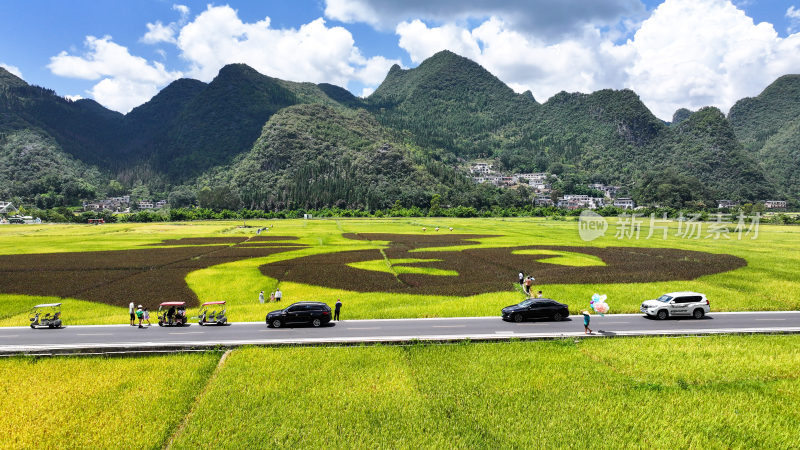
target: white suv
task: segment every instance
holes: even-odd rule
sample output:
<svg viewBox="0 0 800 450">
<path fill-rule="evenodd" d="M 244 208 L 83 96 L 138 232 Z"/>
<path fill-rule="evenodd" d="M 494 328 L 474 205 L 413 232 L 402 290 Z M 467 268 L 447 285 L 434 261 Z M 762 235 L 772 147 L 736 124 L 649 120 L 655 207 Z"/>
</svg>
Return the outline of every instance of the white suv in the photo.
<svg viewBox="0 0 800 450">
<path fill-rule="evenodd" d="M 686 291 L 684 292 L 676 292 L 665 294 L 654 300 L 648 300 L 642 303 L 640 311 L 650 317 L 655 317 L 662 320 L 670 316 L 690 316 L 696 319 L 700 319 L 710 312 L 710 305 L 708 300 L 704 294 Z"/>
</svg>

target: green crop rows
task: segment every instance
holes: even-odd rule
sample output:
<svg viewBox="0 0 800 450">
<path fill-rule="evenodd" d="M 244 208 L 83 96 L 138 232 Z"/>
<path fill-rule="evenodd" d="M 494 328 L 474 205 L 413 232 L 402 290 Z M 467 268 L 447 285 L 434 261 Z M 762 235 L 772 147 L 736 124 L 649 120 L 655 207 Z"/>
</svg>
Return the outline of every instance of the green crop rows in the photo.
<svg viewBox="0 0 800 450">
<path fill-rule="evenodd" d="M 646 238 L 649 229 L 645 220 L 640 239 L 615 239 L 612 225 L 605 237 L 586 243 L 579 238 L 576 222 L 528 218 L 500 219 L 458 219 L 418 218 L 410 219 L 355 219 L 248 221 L 245 229 L 240 222 L 222 222 L 84 225 L 28 225 L 0 226 L 0 326 L 26 325 L 26 311 L 35 303 L 64 301 L 64 324 L 127 323 L 127 303 L 133 299 L 154 307 L 160 301 L 184 298 L 190 303 L 226 299 L 230 321 L 260 321 L 272 307 L 258 304 L 258 291 L 270 292 L 280 285 L 286 304 L 297 300 L 344 301 L 343 319 L 496 315 L 501 307 L 520 301 L 525 296 L 515 282 L 518 270 L 532 271 L 534 276 L 551 273 L 557 277 L 538 276 L 535 288 L 550 297 L 569 304 L 573 314 L 586 306 L 593 292 L 606 294 L 613 313 L 637 312 L 641 301 L 674 290 L 695 290 L 707 294 L 714 310 L 800 310 L 800 227 L 761 225 L 757 239 L 738 239 L 732 234 L 726 239 L 685 239 L 675 236 L 678 227 L 673 222 L 668 239 Z M 599 282 L 585 281 L 586 275 L 613 268 L 592 254 L 580 253 L 581 247 L 597 254 L 610 247 L 655 249 L 644 267 L 638 263 L 636 279 L 658 279 L 668 272 L 691 278 L 643 282 L 615 282 L 615 277 L 598 277 Z M 364 290 L 337 288 L 339 270 L 323 264 L 308 268 L 302 281 L 271 275 L 301 258 L 336 263 L 350 271 L 359 271 L 381 282 Z M 447 244 L 408 251 L 394 251 L 387 241 L 347 238 L 372 233 L 400 236 L 418 233 L 428 239 L 446 239 L 447 234 L 480 236 L 458 245 Z M 459 269 L 468 270 L 471 260 L 484 265 L 491 276 L 471 281 L 458 277 Z M 66 282 L 46 286 L 39 281 L 37 270 L 52 266 Z M 687 253 L 684 262 L 661 260 L 668 249 Z M 256 228 L 270 227 L 258 237 L 282 236 L 288 238 L 265 242 L 254 241 Z M 352 254 L 361 251 L 367 256 L 352 263 L 341 262 L 337 254 Z M 705 275 L 691 276 L 690 266 L 707 271 Z M 708 262 L 698 263 L 690 252 L 699 252 Z M 716 258 L 735 264 L 728 268 L 715 264 Z M 117 251 L 115 259 L 96 254 Z M 441 261 L 449 258 L 456 262 L 451 267 Z M 530 262 L 501 265 L 509 260 Z M 44 293 L 31 296 L 26 289 Z M 148 258 L 157 253 L 163 261 Z M 533 246 L 548 247 L 544 249 L 524 249 Z M 620 272 L 621 280 L 632 275 Z M 106 267 L 120 263 L 128 266 Z"/>
</svg>

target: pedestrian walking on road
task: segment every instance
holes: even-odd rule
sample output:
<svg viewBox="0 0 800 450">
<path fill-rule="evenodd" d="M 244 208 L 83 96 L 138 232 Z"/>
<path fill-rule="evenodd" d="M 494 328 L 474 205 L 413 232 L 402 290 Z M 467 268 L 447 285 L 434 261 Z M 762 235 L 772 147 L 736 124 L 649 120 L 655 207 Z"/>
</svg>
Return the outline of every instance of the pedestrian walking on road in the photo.
<svg viewBox="0 0 800 450">
<path fill-rule="evenodd" d="M 138 305 L 138 309 L 136 311 L 136 316 L 138 319 L 138 328 L 144 328 L 142 324 L 144 316 L 144 313 L 142 309 L 142 305 Z"/>
<path fill-rule="evenodd" d="M 274 292 L 275 300 L 276 302 L 280 302 L 282 297 L 282 293 L 279 288 Z"/>
<path fill-rule="evenodd" d="M 340 312 L 342 304 L 341 300 L 339 299 L 338 298 L 336 304 L 335 302 L 334 319 L 335 321 L 339 321 Z"/>
<path fill-rule="evenodd" d="M 259 296 L 259 302 L 260 304 L 264 304 L 264 294 L 263 290 L 261 290 Z"/>
<path fill-rule="evenodd" d="M 136 319 L 135 312 L 135 305 L 133 301 L 132 300 L 129 304 L 130 325 L 135 327 L 135 320 Z"/>
<path fill-rule="evenodd" d="M 589 311 L 584 310 L 580 312 L 583 316 L 584 322 L 585 334 L 592 334 L 593 332 L 594 331 L 589 328 L 590 321 L 591 319 Z"/>
</svg>

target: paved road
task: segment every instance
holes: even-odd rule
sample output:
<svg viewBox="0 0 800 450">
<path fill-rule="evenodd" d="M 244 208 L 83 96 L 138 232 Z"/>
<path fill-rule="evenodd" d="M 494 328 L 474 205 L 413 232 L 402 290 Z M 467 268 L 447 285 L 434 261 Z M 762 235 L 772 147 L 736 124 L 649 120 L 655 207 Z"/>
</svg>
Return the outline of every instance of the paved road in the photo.
<svg viewBox="0 0 800 450">
<path fill-rule="evenodd" d="M 347 320 L 319 328 L 305 327 L 270 329 L 262 322 L 235 323 L 223 327 L 191 325 L 187 327 L 173 328 L 155 326 L 145 329 L 121 325 L 67 326 L 62 329 L 31 329 L 27 327 L 0 327 L 0 355 L 19 353 L 62 353 L 66 352 L 99 353 L 142 351 L 169 351 L 179 349 L 205 348 L 217 346 L 309 344 L 350 344 L 364 342 L 385 342 L 400 343 L 416 340 L 445 342 L 463 340 L 544 339 L 564 337 L 584 336 L 581 316 L 573 316 L 570 320 L 559 322 L 546 321 L 515 323 L 504 322 L 498 317 L 420 319 Z M 744 312 L 714 313 L 701 320 L 675 319 L 661 321 L 648 319 L 638 314 L 618 314 L 593 317 L 591 326 L 596 332 L 596 336 L 672 335 L 738 333 L 800 333 L 800 311 L 785 312 Z"/>
</svg>

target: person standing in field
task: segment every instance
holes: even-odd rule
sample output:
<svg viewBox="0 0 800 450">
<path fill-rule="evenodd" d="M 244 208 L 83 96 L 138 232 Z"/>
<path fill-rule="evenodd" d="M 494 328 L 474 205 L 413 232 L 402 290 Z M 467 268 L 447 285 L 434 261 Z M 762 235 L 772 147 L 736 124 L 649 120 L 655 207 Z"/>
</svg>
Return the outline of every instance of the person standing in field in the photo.
<svg viewBox="0 0 800 450">
<path fill-rule="evenodd" d="M 275 302 L 275 294 L 273 291 L 270 295 L 269 303 L 270 302 Z"/>
<path fill-rule="evenodd" d="M 524 275 L 522 271 L 520 271 L 518 275 L 518 281 L 521 287 L 522 285 L 523 287 L 524 279 Z"/>
<path fill-rule="evenodd" d="M 539 290 L 536 296 L 536 298 L 543 298 L 543 294 L 541 290 Z"/>
<path fill-rule="evenodd" d="M 282 293 L 278 287 L 274 293 L 275 299 L 276 302 L 280 302 L 282 297 Z"/>
<path fill-rule="evenodd" d="M 264 294 L 263 290 L 261 290 L 259 296 L 259 302 L 260 304 L 264 304 Z"/>
<path fill-rule="evenodd" d="M 529 276 L 525 279 L 525 285 L 524 283 L 525 288 L 525 292 L 529 297 L 530 295 L 530 291 L 533 281 L 533 277 Z"/>
<path fill-rule="evenodd" d="M 135 317 L 136 319 L 135 312 L 135 306 L 133 301 L 132 300 L 129 304 L 130 326 L 135 326 Z"/>
<path fill-rule="evenodd" d="M 338 298 L 335 304 L 334 319 L 335 321 L 339 321 L 340 312 L 342 304 L 341 300 L 339 299 Z"/>
<path fill-rule="evenodd" d="M 588 311 L 584 310 L 580 312 L 583 316 L 585 332 L 585 334 L 589 334 L 594 333 L 592 332 L 594 331 L 589 328 L 590 320 L 590 314 Z"/>
</svg>

